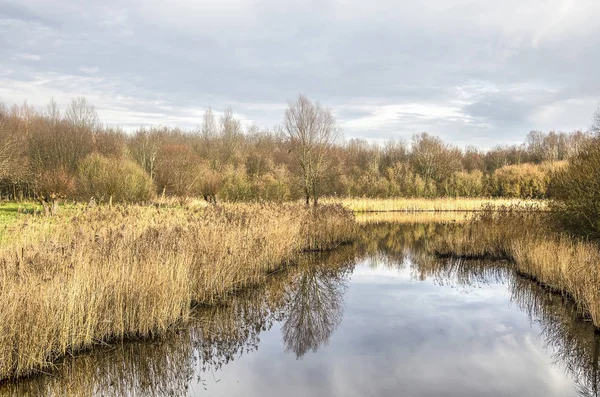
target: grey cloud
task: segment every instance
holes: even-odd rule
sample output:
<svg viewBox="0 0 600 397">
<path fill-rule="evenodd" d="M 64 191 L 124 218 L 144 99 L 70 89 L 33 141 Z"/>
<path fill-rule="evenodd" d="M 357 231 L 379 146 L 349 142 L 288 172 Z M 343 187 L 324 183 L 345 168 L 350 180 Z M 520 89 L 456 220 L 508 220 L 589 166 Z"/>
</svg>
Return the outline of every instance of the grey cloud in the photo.
<svg viewBox="0 0 600 397">
<path fill-rule="evenodd" d="M 334 109 L 342 122 L 368 119 L 373 107 L 419 104 L 425 111 L 390 115 L 386 122 L 346 129 L 346 135 L 380 139 L 426 131 L 456 142 L 500 143 L 497 136 L 510 135 L 507 140 L 522 139 L 528 130 L 554 122 L 538 118 L 550 107 L 579 106 L 577 114 L 583 114 L 596 103 L 600 82 L 596 66 L 600 60 L 600 27 L 589 23 L 590 15 L 600 17 L 600 8 L 591 1 L 581 0 L 590 9 L 576 9 L 570 15 L 552 14 L 533 0 L 526 1 L 523 9 L 541 17 L 528 19 L 511 13 L 515 4 L 490 3 L 486 6 L 458 0 L 452 8 L 443 0 L 431 0 L 411 6 L 386 0 L 345 4 L 332 0 L 325 2 L 228 1 L 226 5 L 210 1 L 198 3 L 181 0 L 166 7 L 159 2 L 115 1 L 77 3 L 58 1 L 51 6 L 38 0 L 0 4 L 0 21 L 0 36 L 1 68 L 18 71 L 20 79 L 8 82 L 14 90 L 3 95 L 3 101 L 20 102 L 24 92 L 30 92 L 35 78 L 46 74 L 48 82 L 41 87 L 61 95 L 72 95 L 73 90 L 52 79 L 53 73 L 68 76 L 90 76 L 83 71 L 92 70 L 101 83 L 94 86 L 91 95 L 103 90 L 109 95 L 121 93 L 132 98 L 129 112 L 147 111 L 139 105 L 148 101 L 162 101 L 175 108 L 224 108 L 230 105 L 244 117 L 262 125 L 272 125 L 280 121 L 282 112 L 273 109 L 302 92 Z M 457 107 L 457 115 L 436 117 L 434 107 Z M 559 128 L 585 128 L 590 120 L 567 120 Z M 18 53 L 35 54 L 42 59 L 37 63 L 13 56 Z M 481 93 L 472 82 L 480 82 L 492 89 Z M 123 112 L 109 123 L 123 123 Z M 80 95 L 90 95 L 82 85 Z M 107 113 L 116 115 L 105 102 Z M 172 120 L 176 123 L 178 115 L 174 109 Z M 183 126 L 192 124 L 182 118 Z"/>
<path fill-rule="evenodd" d="M 4 2 L 0 4 L 0 20 L 15 20 L 28 23 L 37 23 L 54 27 L 58 26 L 57 21 L 40 14 L 27 7 L 17 3 Z"/>
<path fill-rule="evenodd" d="M 361 108 L 354 108 L 343 107 L 335 109 L 335 116 L 340 120 L 349 120 L 357 118 L 360 118 L 372 115 L 372 110 Z"/>
<path fill-rule="evenodd" d="M 496 93 L 486 95 L 465 107 L 465 112 L 474 118 L 480 120 L 486 124 L 513 127 L 527 123 L 530 115 L 534 107 L 532 104 L 514 99 L 513 97 L 504 93 Z"/>
</svg>

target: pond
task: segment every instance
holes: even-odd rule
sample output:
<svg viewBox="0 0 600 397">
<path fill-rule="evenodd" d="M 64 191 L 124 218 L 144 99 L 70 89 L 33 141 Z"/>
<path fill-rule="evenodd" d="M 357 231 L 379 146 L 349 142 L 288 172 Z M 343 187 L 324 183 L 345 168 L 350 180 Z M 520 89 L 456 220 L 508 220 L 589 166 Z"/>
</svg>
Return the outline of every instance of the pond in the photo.
<svg viewBox="0 0 600 397">
<path fill-rule="evenodd" d="M 570 302 L 515 274 L 509 263 L 464 261 L 433 258 L 425 252 L 424 244 L 433 234 L 445 232 L 445 223 L 410 221 L 371 221 L 362 225 L 362 237 L 358 243 L 328 253 L 303 255 L 297 265 L 275 273 L 269 283 L 231 297 L 226 305 L 199 309 L 186 326 L 157 340 L 128 343 L 116 347 L 99 349 L 63 361 L 51 374 L 38 376 L 0 387 L 0 395 L 197 396 L 491 396 L 598 396 L 600 339 L 591 325 L 580 318 Z"/>
</svg>

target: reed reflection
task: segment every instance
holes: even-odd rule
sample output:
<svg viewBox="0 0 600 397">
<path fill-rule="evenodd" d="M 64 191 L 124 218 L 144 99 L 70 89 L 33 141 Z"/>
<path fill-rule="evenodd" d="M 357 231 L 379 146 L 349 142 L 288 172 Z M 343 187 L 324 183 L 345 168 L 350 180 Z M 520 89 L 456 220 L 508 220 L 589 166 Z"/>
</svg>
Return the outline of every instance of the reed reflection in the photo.
<svg viewBox="0 0 600 397">
<path fill-rule="evenodd" d="M 66 359 L 49 375 L 44 374 L 15 382 L 0 385 L 0 397 L 41 396 L 95 396 L 118 397 L 132 395 L 156 397 L 189 395 L 190 389 L 207 388 L 207 378 L 215 376 L 224 366 L 259 347 L 261 332 L 271 329 L 274 323 L 285 320 L 283 329 L 286 346 L 309 346 L 313 349 L 326 342 L 341 319 L 343 303 L 344 281 L 351 272 L 355 258 L 354 246 L 346 246 L 328 253 L 308 254 L 296 265 L 280 270 L 272 275 L 269 282 L 231 296 L 221 305 L 196 308 L 193 317 L 176 332 L 171 332 L 154 340 L 126 343 L 115 348 L 99 349 Z M 309 317 L 315 321 L 295 323 L 291 319 L 298 315 Z"/>
<path fill-rule="evenodd" d="M 542 337 L 548 346 L 556 351 L 554 358 L 558 364 L 562 362 L 575 381 L 577 390 L 581 396 L 590 397 L 598 397 L 600 393 L 600 336 L 588 320 L 582 319 L 575 305 L 568 299 L 547 291 L 534 282 L 520 277 L 515 277 L 510 282 L 511 300 L 522 310 L 527 313 L 531 320 L 539 323 L 542 330 Z"/>
<path fill-rule="evenodd" d="M 510 292 L 510 300 L 529 316 L 531 322 L 539 323 L 541 330 L 540 337 L 553 353 L 555 363 L 565 368 L 574 380 L 577 391 L 583 397 L 600 397 L 600 335 L 590 322 L 581 316 L 576 306 L 569 298 L 558 295 L 545 289 L 535 282 L 517 275 L 508 262 L 497 261 L 458 260 L 437 258 L 427 253 L 427 240 L 437 233 L 451 233 L 456 224 L 450 223 L 413 224 L 408 222 L 390 224 L 373 222 L 363 226 L 364 236 L 374 237 L 363 242 L 359 251 L 362 256 L 371 258 L 374 266 L 382 265 L 393 268 L 403 268 L 410 265 L 413 277 L 418 280 L 433 279 L 438 285 L 450 285 L 469 289 L 492 283 L 507 282 Z"/>
<path fill-rule="evenodd" d="M 362 240 L 355 245 L 342 247 L 329 253 L 307 255 L 295 266 L 291 266 L 272 275 L 269 282 L 229 297 L 225 304 L 197 309 L 192 318 L 178 330 L 151 341 L 128 343 L 109 349 L 98 349 L 64 361 L 50 376 L 44 375 L 0 386 L 0 396 L 118 396 L 133 395 L 157 397 L 190 395 L 192 389 L 210 388 L 213 376 L 219 380 L 219 372 L 228 364 L 246 354 L 260 348 L 260 334 L 280 324 L 285 351 L 300 358 L 328 343 L 343 319 L 345 294 L 355 262 L 364 260 L 370 265 L 401 269 L 409 268 L 412 277 L 417 280 L 434 280 L 436 284 L 472 288 L 505 281 L 510 293 L 510 301 L 540 325 L 542 339 L 553 353 L 556 364 L 566 369 L 573 379 L 581 397 L 600 396 L 600 372 L 599 368 L 600 338 L 590 323 L 581 318 L 576 308 L 568 299 L 548 292 L 532 281 L 516 276 L 509 263 L 483 261 L 445 260 L 427 255 L 427 240 L 437 233 L 452 232 L 453 224 L 401 224 L 371 223 L 363 226 Z"/>
</svg>

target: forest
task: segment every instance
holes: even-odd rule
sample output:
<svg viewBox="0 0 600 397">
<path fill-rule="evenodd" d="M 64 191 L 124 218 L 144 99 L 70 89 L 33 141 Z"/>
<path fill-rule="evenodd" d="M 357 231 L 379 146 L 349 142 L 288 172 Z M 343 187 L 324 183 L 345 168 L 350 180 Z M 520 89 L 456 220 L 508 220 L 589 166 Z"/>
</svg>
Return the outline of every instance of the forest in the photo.
<svg viewBox="0 0 600 397">
<path fill-rule="evenodd" d="M 94 106 L 80 96 L 62 111 L 53 99 L 43 111 L 26 104 L 9 107 L 0 103 L 0 196 L 10 200 L 35 200 L 46 203 L 68 200 L 104 202 L 146 202 L 159 195 L 180 198 L 200 197 L 210 202 L 269 201 L 294 201 L 310 194 L 303 180 L 303 164 L 295 155 L 295 144 L 284 121 L 282 125 L 269 129 L 253 125 L 245 127 L 229 107 L 219 116 L 209 108 L 198 127 L 192 130 L 163 126 L 142 127 L 131 131 L 103 124 Z M 553 174 L 583 151 L 593 139 L 593 131 L 551 132 L 525 131 L 523 144 L 499 146 L 484 151 L 474 147 L 460 148 L 425 132 L 412 135 L 410 141 L 398 139 L 379 144 L 362 139 L 343 140 L 340 133 L 327 142 L 327 149 L 320 153 L 319 177 L 314 181 L 320 196 L 383 198 L 406 197 L 496 197 L 542 199 L 551 195 L 550 182 Z M 315 110 L 327 116 L 332 128 L 339 132 L 329 110 L 321 108 L 317 102 Z M 315 105 L 304 97 L 309 107 Z"/>
</svg>

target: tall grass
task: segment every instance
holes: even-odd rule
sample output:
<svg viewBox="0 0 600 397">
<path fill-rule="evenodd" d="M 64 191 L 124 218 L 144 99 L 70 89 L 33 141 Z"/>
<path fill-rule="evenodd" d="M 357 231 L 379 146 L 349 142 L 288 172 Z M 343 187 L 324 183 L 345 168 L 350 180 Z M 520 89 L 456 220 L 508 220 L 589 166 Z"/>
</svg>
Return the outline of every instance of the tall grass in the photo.
<svg viewBox="0 0 600 397">
<path fill-rule="evenodd" d="M 485 212 L 463 226 L 458 225 L 452 230 L 433 239 L 428 244 L 430 250 L 441 256 L 453 256 L 469 258 L 484 258 L 507 259 L 513 261 L 518 271 L 545 286 L 572 298 L 577 305 L 582 314 L 590 318 L 596 327 L 600 326 L 600 248 L 597 243 L 573 238 L 555 231 L 547 217 L 540 214 L 517 212 Z"/>
<path fill-rule="evenodd" d="M 358 224 L 375 223 L 383 223 L 406 224 L 442 223 L 465 222 L 474 216 L 475 212 L 464 212 L 452 211 L 438 212 L 428 211 L 408 212 L 386 211 L 384 212 L 362 212 L 356 213 L 356 220 Z"/>
<path fill-rule="evenodd" d="M 302 288 L 307 280 L 339 279 L 346 277 L 353 266 L 355 257 L 352 246 L 345 247 L 324 253 L 310 253 L 299 255 L 297 265 L 285 267 L 271 276 L 267 282 L 245 290 L 216 305 L 200 306 L 194 309 L 189 322 L 160 338 L 149 341 L 130 341 L 111 348 L 99 348 L 76 357 L 66 357 L 58 368 L 49 376 L 38 376 L 0 385 L 0 396 L 128 396 L 184 396 L 192 383 L 203 383 L 203 377 L 211 377 L 225 365 L 258 348 L 261 332 L 270 329 L 276 322 L 299 316 L 314 318 L 316 312 L 327 318 L 335 315 L 328 301 L 316 306 L 294 305 L 293 296 L 306 296 L 310 303 L 310 297 L 331 296 L 330 283 L 310 283 L 311 288 Z M 321 322 L 311 323 L 295 335 L 299 342 L 322 332 Z"/>
<path fill-rule="evenodd" d="M 174 327 L 189 317 L 191 303 L 211 304 L 222 301 L 230 292 L 262 282 L 271 271 L 294 260 L 299 251 L 328 249 L 353 238 L 356 231 L 353 215 L 340 207 L 325 206 L 317 210 L 296 205 L 266 205 L 229 205 L 191 209 L 132 206 L 100 207 L 67 211 L 54 217 L 25 217 L 9 227 L 10 236 L 0 248 L 0 379 L 27 375 L 52 365 L 54 360 L 69 353 L 111 340 L 156 335 Z"/>
<path fill-rule="evenodd" d="M 357 198 L 329 198 L 321 201 L 329 203 L 340 203 L 345 207 L 355 212 L 380 212 L 391 211 L 406 212 L 437 211 L 441 212 L 446 211 L 480 211 L 491 206 L 500 208 L 503 207 L 515 207 L 515 208 L 543 210 L 546 206 L 545 202 L 540 200 L 507 199 L 491 198 L 436 198 L 432 199 L 420 198 L 405 198 L 383 199 Z"/>
</svg>

